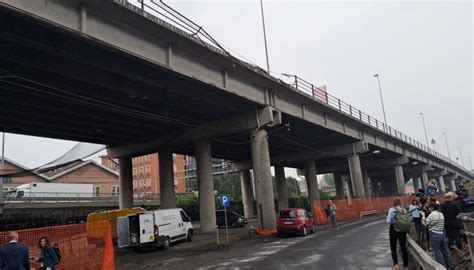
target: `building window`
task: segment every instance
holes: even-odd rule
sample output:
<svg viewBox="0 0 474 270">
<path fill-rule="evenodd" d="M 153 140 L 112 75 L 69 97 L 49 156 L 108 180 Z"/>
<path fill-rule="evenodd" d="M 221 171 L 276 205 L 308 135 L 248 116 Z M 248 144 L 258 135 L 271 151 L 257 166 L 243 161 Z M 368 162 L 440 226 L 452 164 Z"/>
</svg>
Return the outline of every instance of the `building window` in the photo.
<svg viewBox="0 0 474 270">
<path fill-rule="evenodd" d="M 137 175 L 137 168 L 133 168 L 133 177 L 136 177 Z"/>
<path fill-rule="evenodd" d="M 112 186 L 112 195 L 114 196 L 118 196 L 119 194 L 119 186 Z"/>
<path fill-rule="evenodd" d="M 147 187 L 151 187 L 151 180 L 150 179 L 146 179 L 145 186 Z"/>
<path fill-rule="evenodd" d="M 144 172 L 144 168 L 143 167 L 139 167 L 139 176 L 143 176 Z"/>
<path fill-rule="evenodd" d="M 133 188 L 136 189 L 137 189 L 137 181 L 133 181 Z"/>
<path fill-rule="evenodd" d="M 144 180 L 142 179 L 143 180 L 139 180 L 139 186 L 141 189 L 144 185 Z"/>
<path fill-rule="evenodd" d="M 100 196 L 100 192 L 101 188 L 100 186 L 94 186 L 94 195 L 95 197 L 99 197 Z"/>
<path fill-rule="evenodd" d="M 151 166 L 147 165 L 145 167 L 145 174 L 148 174 L 146 175 L 150 174 L 150 167 Z"/>
</svg>

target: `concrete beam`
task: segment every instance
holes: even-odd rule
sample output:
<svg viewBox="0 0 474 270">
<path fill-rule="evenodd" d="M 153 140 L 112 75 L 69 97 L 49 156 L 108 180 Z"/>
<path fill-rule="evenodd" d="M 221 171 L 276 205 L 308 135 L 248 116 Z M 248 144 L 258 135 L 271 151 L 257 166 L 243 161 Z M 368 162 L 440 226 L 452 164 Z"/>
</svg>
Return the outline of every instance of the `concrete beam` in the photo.
<svg viewBox="0 0 474 270">
<path fill-rule="evenodd" d="M 217 137 L 261 127 L 269 127 L 281 124 L 281 112 L 268 106 L 256 110 L 226 118 L 221 119 L 208 123 L 200 125 L 190 129 L 188 127 L 180 129 L 165 136 L 144 142 L 132 142 L 128 144 L 113 146 L 107 147 L 107 155 L 114 158 L 125 156 L 133 156 L 156 152 L 157 149 L 174 147 L 191 143 L 205 137 Z"/>
<path fill-rule="evenodd" d="M 406 156 L 401 156 L 397 158 L 387 159 L 385 159 L 370 161 L 370 164 L 367 163 L 369 162 L 362 160 L 361 162 L 364 167 L 370 167 L 369 165 L 373 164 L 375 163 L 378 165 L 385 167 L 395 167 L 393 166 L 408 164 L 409 162 L 409 158 Z"/>
<path fill-rule="evenodd" d="M 271 164 L 275 166 L 279 165 L 283 166 L 290 163 L 303 162 L 309 159 L 316 160 L 324 158 L 332 157 L 345 156 L 361 153 L 368 151 L 368 144 L 362 141 L 358 141 L 358 142 L 340 145 L 324 147 L 317 149 L 317 151 L 312 151 L 289 155 L 276 156 L 271 158 Z M 252 162 L 249 160 L 233 163 L 233 168 L 236 170 L 252 169 Z"/>
</svg>

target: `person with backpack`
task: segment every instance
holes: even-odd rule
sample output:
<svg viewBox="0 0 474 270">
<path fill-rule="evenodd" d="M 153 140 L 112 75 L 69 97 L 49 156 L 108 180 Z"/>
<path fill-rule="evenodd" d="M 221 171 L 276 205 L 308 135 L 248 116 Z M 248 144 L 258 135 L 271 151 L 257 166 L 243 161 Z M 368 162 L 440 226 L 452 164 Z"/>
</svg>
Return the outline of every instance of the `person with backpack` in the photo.
<svg viewBox="0 0 474 270">
<path fill-rule="evenodd" d="M 406 244 L 407 240 L 407 233 L 409 230 L 411 224 L 411 220 L 407 212 L 403 207 L 401 199 L 397 197 L 393 199 L 393 203 L 391 208 L 389 208 L 386 219 L 386 223 L 390 224 L 389 229 L 389 238 L 393 263 L 392 269 L 400 269 L 398 261 L 397 248 L 397 241 L 399 242 L 401 251 L 402 251 L 403 266 L 405 270 L 408 270 L 408 253 Z"/>
<path fill-rule="evenodd" d="M 454 263 L 449 251 L 447 244 L 447 239 L 444 232 L 445 228 L 445 219 L 443 213 L 439 212 L 440 204 L 433 202 L 429 204 L 430 214 L 426 218 L 424 213 L 421 213 L 422 217 L 422 222 L 429 230 L 430 239 L 431 245 L 434 251 L 436 261 L 443 265 L 449 269 L 454 269 Z"/>
<path fill-rule="evenodd" d="M 37 261 L 41 263 L 41 270 L 55 270 L 60 261 L 60 257 L 57 246 L 52 247 L 50 240 L 47 236 L 44 236 L 39 239 L 39 244 L 38 244 L 41 251 L 41 254 L 39 258 L 37 258 Z"/>
<path fill-rule="evenodd" d="M 331 201 L 333 200 L 329 200 L 327 207 L 327 208 L 329 212 L 329 217 L 331 220 L 332 224 L 332 228 L 338 228 L 337 222 L 336 219 L 336 212 L 337 208 L 335 204 Z"/>
</svg>

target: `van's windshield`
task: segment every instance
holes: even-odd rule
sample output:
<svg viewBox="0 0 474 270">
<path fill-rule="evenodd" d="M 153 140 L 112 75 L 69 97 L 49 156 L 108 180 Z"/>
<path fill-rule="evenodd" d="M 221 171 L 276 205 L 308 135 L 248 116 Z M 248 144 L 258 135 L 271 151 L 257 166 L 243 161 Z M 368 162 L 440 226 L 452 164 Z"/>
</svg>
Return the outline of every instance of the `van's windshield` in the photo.
<svg viewBox="0 0 474 270">
<path fill-rule="evenodd" d="M 288 210 L 286 211 L 280 211 L 280 217 L 283 218 L 296 218 L 297 216 L 297 215 L 296 211 L 292 210 Z"/>
</svg>

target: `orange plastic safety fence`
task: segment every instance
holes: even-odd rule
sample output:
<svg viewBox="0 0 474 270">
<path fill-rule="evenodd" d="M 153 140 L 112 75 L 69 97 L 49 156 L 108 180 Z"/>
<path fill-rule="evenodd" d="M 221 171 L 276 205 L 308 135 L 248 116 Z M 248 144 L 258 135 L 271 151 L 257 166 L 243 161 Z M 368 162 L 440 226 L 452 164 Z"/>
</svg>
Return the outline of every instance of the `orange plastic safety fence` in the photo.
<svg viewBox="0 0 474 270">
<path fill-rule="evenodd" d="M 114 251 L 112 241 L 110 226 L 109 221 L 100 221 L 90 223 L 30 229 L 22 230 L 18 230 L 19 238 L 19 242 L 28 245 L 30 257 L 39 257 L 41 253 L 38 244 L 41 237 L 46 236 L 50 239 L 51 243 L 59 246 L 61 253 L 61 261 L 57 267 L 58 270 L 83 269 L 114 270 L 115 266 L 114 259 Z M 10 232 L 0 232 L 0 245 L 8 244 L 7 237 Z M 39 263 L 31 260 L 31 268 L 40 269 Z"/>
<path fill-rule="evenodd" d="M 256 228 L 255 232 L 260 235 L 264 236 L 268 236 L 275 235 L 277 234 L 277 230 L 268 230 L 266 229 Z"/>
<path fill-rule="evenodd" d="M 335 204 L 337 209 L 336 212 L 336 217 L 337 221 L 348 221 L 360 218 L 362 212 L 368 213 L 385 214 L 392 205 L 394 197 L 376 197 L 374 198 L 356 199 L 352 199 L 332 200 L 333 204 Z M 315 209 L 316 213 L 315 217 L 318 224 L 323 224 L 331 222 L 324 213 L 324 209 L 330 201 L 328 200 L 322 200 L 319 202 L 314 202 L 313 209 Z M 404 205 L 407 206 L 417 197 L 411 196 L 402 196 L 401 199 Z"/>
</svg>

